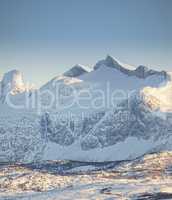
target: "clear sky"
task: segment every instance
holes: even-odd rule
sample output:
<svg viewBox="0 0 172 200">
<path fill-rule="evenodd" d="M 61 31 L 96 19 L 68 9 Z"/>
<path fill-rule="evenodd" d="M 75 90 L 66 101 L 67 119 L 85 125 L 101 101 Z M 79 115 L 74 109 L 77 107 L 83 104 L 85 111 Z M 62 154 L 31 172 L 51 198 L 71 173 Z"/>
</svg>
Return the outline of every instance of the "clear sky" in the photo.
<svg viewBox="0 0 172 200">
<path fill-rule="evenodd" d="M 97 61 L 109 54 L 126 63 L 137 65 L 142 64 L 151 66 L 156 69 L 161 69 L 172 70 L 172 0 L 0 0 L 0 74 L 12 69 L 18 69 L 22 71 L 28 81 L 41 85 L 55 76 L 77 63 L 92 66 Z"/>
</svg>

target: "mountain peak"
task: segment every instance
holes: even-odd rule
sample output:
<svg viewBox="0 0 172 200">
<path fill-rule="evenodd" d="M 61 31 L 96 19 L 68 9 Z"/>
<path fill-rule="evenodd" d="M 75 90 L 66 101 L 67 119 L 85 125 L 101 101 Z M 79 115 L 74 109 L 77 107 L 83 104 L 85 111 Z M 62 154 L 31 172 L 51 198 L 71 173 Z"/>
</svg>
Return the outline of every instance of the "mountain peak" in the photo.
<svg viewBox="0 0 172 200">
<path fill-rule="evenodd" d="M 78 64 L 77 64 L 63 74 L 64 76 L 71 77 L 77 77 L 82 75 L 91 71 L 91 69 L 85 66 Z"/>
<path fill-rule="evenodd" d="M 118 70 L 127 72 L 131 70 L 134 70 L 135 68 L 136 67 L 126 64 L 125 64 L 121 62 L 117 59 L 109 55 L 107 55 L 105 59 L 98 61 L 94 67 L 95 70 L 102 66 L 102 65 L 105 66 L 112 68 L 114 68 Z"/>
<path fill-rule="evenodd" d="M 120 66 L 117 60 L 112 57 L 113 56 L 107 55 L 107 57 L 105 59 L 98 61 L 94 67 L 94 71 L 95 70 L 101 67 L 101 66 L 105 66 L 113 68 L 115 68 L 119 69 L 120 67 Z"/>
<path fill-rule="evenodd" d="M 115 65 L 113 64 L 119 65 L 119 61 L 113 57 L 109 55 L 107 55 L 105 59 L 105 62 L 109 64 L 110 65 Z"/>
<path fill-rule="evenodd" d="M 25 91 L 25 85 L 23 80 L 23 76 L 21 72 L 18 70 L 15 69 L 10 71 L 6 73 L 5 73 L 2 79 L 0 87 L 1 87 L 1 97 L 5 97 L 8 93 L 13 94 L 21 93 L 21 92 Z"/>
</svg>

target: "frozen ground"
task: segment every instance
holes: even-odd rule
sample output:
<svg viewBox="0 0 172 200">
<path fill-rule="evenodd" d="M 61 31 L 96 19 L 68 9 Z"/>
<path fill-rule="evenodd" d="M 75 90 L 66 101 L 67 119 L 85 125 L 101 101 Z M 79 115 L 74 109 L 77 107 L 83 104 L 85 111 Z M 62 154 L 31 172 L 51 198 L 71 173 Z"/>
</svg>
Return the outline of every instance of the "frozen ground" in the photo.
<svg viewBox="0 0 172 200">
<path fill-rule="evenodd" d="M 42 163 L 20 164 L 1 164 L 0 169 L 0 200 L 15 199 L 27 200 L 31 199 L 36 200 L 61 200 L 76 199 L 80 200 L 93 199 L 104 199 L 108 200 L 117 199 L 123 199 L 142 200 L 147 199 L 151 200 L 166 199 L 172 199 L 172 152 L 165 152 L 161 153 L 151 154 L 131 161 L 94 163 L 89 163 L 73 161 L 49 161 Z"/>
</svg>

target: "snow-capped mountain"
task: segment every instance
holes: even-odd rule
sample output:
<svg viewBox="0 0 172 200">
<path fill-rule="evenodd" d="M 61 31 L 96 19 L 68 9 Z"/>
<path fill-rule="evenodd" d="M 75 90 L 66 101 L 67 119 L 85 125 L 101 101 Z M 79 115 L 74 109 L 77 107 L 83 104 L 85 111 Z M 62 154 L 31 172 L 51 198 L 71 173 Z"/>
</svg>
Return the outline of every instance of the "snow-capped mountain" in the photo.
<svg viewBox="0 0 172 200">
<path fill-rule="evenodd" d="M 78 82 L 90 83 L 92 84 L 97 83 L 101 85 L 101 86 L 108 82 L 113 88 L 114 89 L 120 89 L 129 90 L 138 89 L 142 88 L 146 86 L 154 86 L 156 87 L 170 79 L 170 77 L 167 72 L 163 71 L 159 72 L 148 68 L 144 66 L 140 66 L 136 68 L 132 66 L 125 64 L 123 64 L 112 57 L 111 56 L 107 56 L 104 60 L 98 61 L 94 67 L 94 71 L 89 68 L 81 65 L 77 65 L 73 67 L 61 75 L 54 78 L 43 86 L 41 88 L 45 87 L 46 88 L 53 84 L 57 83 L 62 82 L 66 84 L 72 84 Z M 125 67 L 130 67 L 128 68 Z"/>
<path fill-rule="evenodd" d="M 64 84 L 65 85 L 71 85 L 79 82 L 83 82 L 82 81 L 79 77 L 92 71 L 92 69 L 88 67 L 78 64 L 77 64 L 65 72 L 61 75 L 59 75 L 55 77 L 41 87 L 40 90 L 45 90 L 50 89 L 50 90 L 56 87 L 56 84 L 60 85 Z"/>
<path fill-rule="evenodd" d="M 86 73 L 88 73 L 92 70 L 90 68 L 79 64 L 76 65 L 64 73 L 63 75 L 69 77 L 77 77 L 82 75 Z"/>
<path fill-rule="evenodd" d="M 150 76 L 154 75 L 161 76 L 167 78 L 168 74 L 164 71 L 158 72 L 160 71 L 153 70 L 148 68 L 148 67 L 141 65 L 136 68 L 135 67 L 130 65 L 124 64 L 110 56 L 107 56 L 106 59 L 99 61 L 94 67 L 95 70 L 101 67 L 102 66 L 106 66 L 111 68 L 116 69 L 124 74 L 128 75 L 129 76 L 136 76 L 136 77 L 144 79 Z"/>
<path fill-rule="evenodd" d="M 168 81 L 169 77 L 166 72 L 160 72 L 153 70 L 145 69 L 145 77 L 140 77 L 138 74 L 139 69 L 144 69 L 139 67 L 135 69 L 129 69 L 125 66 L 129 66 L 120 62 L 109 56 L 104 60 L 100 61 L 95 65 L 94 70 L 84 73 L 80 73 L 78 72 L 69 76 L 65 76 L 65 74 L 69 74 L 74 69 L 79 69 L 74 67 L 68 71 L 61 75 L 57 76 L 47 83 L 41 87 L 40 91 L 44 93 L 43 97 L 41 97 L 43 105 L 47 105 L 53 103 L 52 108 L 56 110 L 60 109 L 64 111 L 67 105 L 71 105 L 67 107 L 67 111 L 70 111 L 74 113 L 83 111 L 84 110 L 80 108 L 85 108 L 84 111 L 88 112 L 90 110 L 95 110 L 92 105 L 93 99 L 96 99 L 97 97 L 104 98 L 102 100 L 106 104 L 101 106 L 102 109 L 109 109 L 113 106 L 119 103 L 119 98 L 115 98 L 111 101 L 108 100 L 108 98 L 118 92 L 123 96 L 122 99 L 127 98 L 133 93 L 142 89 L 143 88 L 148 86 L 153 87 L 158 87 Z M 51 90 L 51 94 L 59 94 L 58 98 L 59 102 L 57 107 L 57 101 L 51 102 L 52 99 L 49 93 Z M 84 94 L 91 97 L 82 101 L 81 98 Z M 78 108 L 78 101 L 81 106 Z M 47 89 L 50 91 L 46 93 Z M 77 100 L 77 105 L 76 103 L 74 100 Z M 103 92 L 103 97 L 101 95 Z"/>
<path fill-rule="evenodd" d="M 10 71 L 4 74 L 4 75 L 1 82 L 1 98 L 5 98 L 7 94 L 16 95 L 16 94 L 24 92 L 26 89 L 26 87 L 23 80 L 23 76 L 21 72 L 17 70 L 13 70 L 11 71 Z"/>
<path fill-rule="evenodd" d="M 94 67 L 94 70 L 89 70 L 82 66 L 75 66 L 63 74 L 55 77 L 39 89 L 26 95 L 22 93 L 24 86 L 21 74 L 16 72 L 9 74 L 5 74 L 2 82 L 6 89 L 2 91 L 10 91 L 13 95 L 14 102 L 19 102 L 23 105 L 31 105 L 36 102 L 35 107 L 31 109 L 24 107 L 20 109 L 11 109 L 9 105 L 0 104 L 0 137 L 1 141 L 0 150 L 0 156 L 3 161 L 10 160 L 28 162 L 37 159 L 45 160 L 56 159 L 68 159 L 94 161 L 120 160 L 134 158 L 149 152 L 163 150 L 171 150 L 172 121 L 171 116 L 172 104 L 166 104 L 170 102 L 171 94 L 171 82 L 169 74 L 164 71 L 160 72 L 141 66 L 134 68 L 120 62 L 109 56 L 103 60 L 99 61 Z M 164 106 L 169 108 L 163 111 Z"/>
</svg>

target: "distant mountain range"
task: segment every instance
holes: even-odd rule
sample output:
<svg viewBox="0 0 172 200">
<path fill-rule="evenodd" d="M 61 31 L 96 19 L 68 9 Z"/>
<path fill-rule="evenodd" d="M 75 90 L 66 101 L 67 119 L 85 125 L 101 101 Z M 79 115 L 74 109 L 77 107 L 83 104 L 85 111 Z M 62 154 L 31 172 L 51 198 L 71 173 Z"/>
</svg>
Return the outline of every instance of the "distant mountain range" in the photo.
<svg viewBox="0 0 172 200">
<path fill-rule="evenodd" d="M 171 76 L 165 71 L 157 71 L 141 65 L 137 67 L 131 66 L 124 64 L 108 55 L 104 60 L 98 61 L 92 69 L 78 64 L 62 74 L 55 77 L 38 89 L 34 89 L 24 83 L 22 73 L 17 70 L 7 72 L 2 78 L 0 84 L 0 161 L 12 161 L 29 162 L 34 160 L 67 159 L 90 161 L 124 160 L 137 157 L 148 152 L 164 150 L 170 150 L 171 146 L 172 122 L 171 117 L 172 105 L 171 101 L 172 93 L 172 87 Z"/>
</svg>

